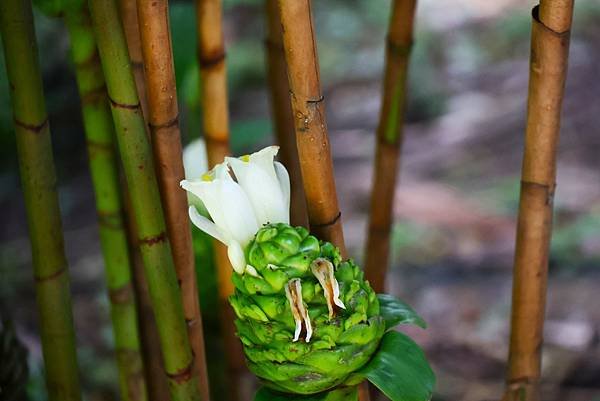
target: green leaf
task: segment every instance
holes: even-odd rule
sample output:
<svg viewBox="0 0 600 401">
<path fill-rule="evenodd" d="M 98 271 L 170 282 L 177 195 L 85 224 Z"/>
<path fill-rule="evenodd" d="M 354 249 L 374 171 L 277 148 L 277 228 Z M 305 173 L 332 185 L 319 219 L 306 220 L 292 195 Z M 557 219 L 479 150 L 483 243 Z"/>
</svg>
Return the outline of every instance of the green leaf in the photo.
<svg viewBox="0 0 600 401">
<path fill-rule="evenodd" d="M 367 365 L 357 373 L 365 377 L 393 401 L 427 401 L 431 399 L 435 385 L 435 376 L 421 348 L 407 336 L 399 332 L 391 331 L 384 335 L 379 349 Z"/>
<path fill-rule="evenodd" d="M 386 325 L 386 331 L 400 324 L 412 324 L 424 329 L 427 327 L 426 323 L 409 305 L 398 299 L 388 294 L 377 294 L 380 306 L 380 315 L 384 318 Z"/>
<path fill-rule="evenodd" d="M 302 395 L 286 394 L 273 391 L 268 388 L 263 386 L 257 392 L 253 401 L 358 401 L 358 394 L 357 387 L 345 387 L 322 393 L 311 395 Z"/>
</svg>

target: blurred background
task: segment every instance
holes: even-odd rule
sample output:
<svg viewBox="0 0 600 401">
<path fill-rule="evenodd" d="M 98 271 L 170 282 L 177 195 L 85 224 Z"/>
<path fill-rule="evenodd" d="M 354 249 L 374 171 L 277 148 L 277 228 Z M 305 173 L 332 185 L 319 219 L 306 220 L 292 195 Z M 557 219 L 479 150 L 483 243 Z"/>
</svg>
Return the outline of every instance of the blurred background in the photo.
<svg viewBox="0 0 600 401">
<path fill-rule="evenodd" d="M 435 400 L 496 401 L 502 393 L 509 327 L 511 275 L 527 95 L 531 0 L 421 0 L 418 6 L 415 42 L 411 63 L 409 96 L 400 181 L 397 185 L 389 292 L 411 303 L 429 324 L 429 330 L 409 329 L 411 335 L 425 348 L 439 378 Z M 600 31 L 600 1 L 578 0 L 574 19 L 566 97 L 564 101 L 552 246 L 544 354 L 544 400 L 600 401 Z M 60 21 L 36 14 L 36 25 L 59 182 L 59 190 L 71 276 L 80 365 L 86 400 L 117 400 L 116 375 L 102 261 L 78 99 L 66 32 Z M 330 0 L 313 2 L 323 88 L 347 244 L 353 257 L 360 263 L 363 259 L 374 150 L 374 132 L 379 115 L 384 46 L 390 8 L 390 0 Z M 6 74 L 2 60 L 0 70 L 0 313 L 13 319 L 18 334 L 29 350 L 30 371 L 29 399 L 46 400 L 24 207 L 19 181 Z M 264 13 L 262 0 L 224 0 L 233 153 L 245 153 L 273 143 L 264 60 Z M 171 1 L 171 21 L 184 143 L 201 136 L 195 25 L 192 1 Z M 220 355 L 216 332 L 215 287 L 209 279 L 199 280 L 210 354 Z M 207 239 L 195 231 L 198 271 L 204 277 L 214 276 Z M 213 372 L 215 384 L 224 378 Z"/>
</svg>

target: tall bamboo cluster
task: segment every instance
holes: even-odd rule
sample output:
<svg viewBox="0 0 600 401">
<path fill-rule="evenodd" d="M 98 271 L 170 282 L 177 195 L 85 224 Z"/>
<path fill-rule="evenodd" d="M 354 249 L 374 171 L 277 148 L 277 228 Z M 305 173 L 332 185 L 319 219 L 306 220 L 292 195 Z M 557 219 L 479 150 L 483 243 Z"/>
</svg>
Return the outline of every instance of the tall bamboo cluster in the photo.
<svg viewBox="0 0 600 401">
<path fill-rule="evenodd" d="M 114 126 L 93 30 L 87 6 L 77 10 L 69 10 L 64 14 L 71 41 L 72 57 L 76 70 L 76 75 L 82 106 L 83 118 L 92 182 L 94 187 L 101 245 L 105 262 L 114 337 L 119 370 L 119 380 L 122 400 L 130 401 L 142 401 L 147 399 L 147 393 L 140 347 L 140 338 L 137 323 L 137 313 L 131 279 L 131 270 L 127 238 L 123 217 L 123 208 L 120 189 L 118 160 L 114 138 Z"/>
<path fill-rule="evenodd" d="M 160 195 L 154 170 L 150 145 L 146 136 L 146 131 L 124 34 L 119 18 L 117 6 L 114 0 L 90 0 L 90 7 L 116 129 L 118 143 L 137 224 L 140 246 L 144 264 L 144 270 L 148 284 L 156 318 L 172 401 L 185 400 L 201 400 L 197 378 L 194 374 L 194 360 L 187 332 L 186 324 L 164 219 Z"/>
<path fill-rule="evenodd" d="M 533 9 L 528 107 L 524 157 L 522 169 L 520 203 L 518 220 L 513 283 L 513 298 L 507 391 L 504 399 L 508 401 L 519 400 L 536 401 L 540 399 L 539 388 L 549 249 L 552 225 L 553 200 L 556 183 L 556 157 L 560 126 L 560 116 L 568 63 L 569 40 L 574 0 L 542 0 L 539 6 Z"/>
<path fill-rule="evenodd" d="M 270 93 L 272 115 L 277 142 L 280 146 L 279 157 L 289 172 L 291 188 L 290 223 L 295 226 L 301 226 L 308 227 L 308 221 L 306 201 L 300 168 L 294 128 L 294 119 L 290 102 L 288 80 L 279 10 L 278 9 L 277 0 L 266 0 L 265 5 L 267 36 L 265 42 L 267 65 L 267 74 Z"/>
<path fill-rule="evenodd" d="M 191 232 L 187 210 L 188 206 L 186 193 L 178 185 L 184 178 L 184 172 L 175 76 L 169 23 L 168 0 L 138 0 L 137 4 L 148 97 L 148 118 L 160 192 L 165 212 L 167 230 L 171 245 L 171 249 L 178 280 L 180 284 L 184 314 L 188 329 L 188 333 L 195 361 L 196 372 L 199 376 L 200 391 L 204 400 L 209 400 L 209 387 L 201 319 Z"/>
<path fill-rule="evenodd" d="M 376 292 L 380 293 L 384 291 L 386 273 L 389 262 L 390 246 L 390 235 L 393 219 L 394 196 L 403 137 L 404 114 L 407 88 L 407 77 L 410 52 L 413 40 L 413 28 L 416 5 L 416 0 L 395 0 L 393 4 L 387 41 L 381 114 L 377 130 L 375 160 L 369 219 L 365 269 L 366 277 Z"/>
<path fill-rule="evenodd" d="M 209 169 L 224 161 L 225 156 L 229 156 L 229 125 L 225 45 L 224 47 L 222 4 L 221 0 L 196 0 L 198 44 L 198 57 L 200 69 L 203 134 L 206 145 Z M 215 255 L 215 262 L 217 267 L 219 302 L 221 325 L 228 367 L 230 371 L 229 377 L 237 377 L 241 371 L 246 370 L 241 345 L 235 334 L 234 319 L 234 313 L 228 302 L 228 297 L 234 292 L 231 277 L 233 270 L 228 259 L 226 247 L 218 241 L 214 241 Z M 238 399 L 237 386 L 232 386 L 233 399 Z"/>
<path fill-rule="evenodd" d="M 77 401 L 81 400 L 67 262 L 65 255 L 57 190 L 57 182 L 53 159 L 50 132 L 47 116 L 30 0 L 6 0 L 0 2 L 0 24 L 8 78 L 10 84 L 13 115 L 22 186 L 27 212 L 27 219 L 31 244 L 40 329 L 45 367 L 48 396 L 49 401 Z"/>
</svg>

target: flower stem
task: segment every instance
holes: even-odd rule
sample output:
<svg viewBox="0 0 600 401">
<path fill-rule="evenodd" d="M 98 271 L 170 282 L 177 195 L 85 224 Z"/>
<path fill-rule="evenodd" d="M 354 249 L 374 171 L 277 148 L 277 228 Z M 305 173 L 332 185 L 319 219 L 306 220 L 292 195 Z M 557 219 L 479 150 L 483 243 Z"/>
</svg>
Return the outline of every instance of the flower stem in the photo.
<svg viewBox="0 0 600 401">
<path fill-rule="evenodd" d="M 193 357 L 190 345 L 176 277 L 164 220 L 162 207 L 151 154 L 132 70 L 130 64 L 124 33 L 119 18 L 117 6 L 114 0 L 90 0 L 90 6 L 102 64 L 106 79 L 113 117 L 117 131 L 117 139 L 135 215 L 146 276 L 158 327 L 166 372 L 173 401 L 186 400 L 200 400 L 196 375 L 193 374 Z"/>
<path fill-rule="evenodd" d="M 25 201 L 31 246 L 42 344 L 49 401 L 79 401 L 81 398 L 67 263 L 64 248 L 50 133 L 43 93 L 43 89 L 30 0 L 2 0 L 0 4 L 0 26 L 4 48 L 8 79 L 10 83 L 13 114 L 22 185 Z"/>
</svg>

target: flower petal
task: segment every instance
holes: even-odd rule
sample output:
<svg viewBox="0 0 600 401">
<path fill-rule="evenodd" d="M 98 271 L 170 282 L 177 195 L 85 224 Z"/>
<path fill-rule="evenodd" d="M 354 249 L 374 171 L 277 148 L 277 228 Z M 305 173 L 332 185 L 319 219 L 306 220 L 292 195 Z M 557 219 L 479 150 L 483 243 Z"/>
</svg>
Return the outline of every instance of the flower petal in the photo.
<svg viewBox="0 0 600 401">
<path fill-rule="evenodd" d="M 246 162 L 238 159 L 228 158 L 227 160 L 232 168 L 240 185 L 248 196 L 256 215 L 259 224 L 289 222 L 289 207 L 285 199 L 284 194 L 273 168 L 273 175 L 271 175 L 263 168 L 251 162 Z"/>
<path fill-rule="evenodd" d="M 286 205 L 286 209 L 288 212 L 288 217 L 286 222 L 290 221 L 289 220 L 290 200 L 290 177 L 288 171 L 282 163 L 276 161 L 274 164 L 276 175 L 283 193 L 284 199 Z"/>
<path fill-rule="evenodd" d="M 226 237 L 222 235 L 215 223 L 211 221 L 197 211 L 196 207 L 192 205 L 189 208 L 189 216 L 193 224 L 206 233 L 226 245 L 227 245 L 229 241 Z"/>
<path fill-rule="evenodd" d="M 339 284 L 334 274 L 334 266 L 330 261 L 324 258 L 316 258 L 311 264 L 311 270 L 314 276 L 317 278 L 323 289 L 329 311 L 329 317 L 332 318 L 335 314 L 335 310 L 334 305 L 335 305 L 343 309 L 347 309 L 339 297 L 340 295 Z"/>
<path fill-rule="evenodd" d="M 206 147 L 205 143 L 203 139 L 196 139 L 188 144 L 183 151 L 183 162 L 186 179 L 199 179 L 208 169 Z"/>
<path fill-rule="evenodd" d="M 269 146 L 259 151 L 254 153 L 249 156 L 249 162 L 258 166 L 271 176 L 275 178 L 275 172 L 273 164 L 275 156 L 276 156 L 279 150 L 279 146 Z"/>
<path fill-rule="evenodd" d="M 236 241 L 231 241 L 228 246 L 227 250 L 229 259 L 235 272 L 239 274 L 243 274 L 244 270 L 245 270 L 246 264 L 244 253 L 240 244 Z"/>
<path fill-rule="evenodd" d="M 293 341 L 294 342 L 299 340 L 302 331 L 303 323 L 305 327 L 306 335 L 305 342 L 309 343 L 313 333 L 312 326 L 308 312 L 302 298 L 302 288 L 300 279 L 296 278 L 289 280 L 285 287 L 286 299 L 287 297 L 295 322 L 295 331 Z"/>
</svg>

